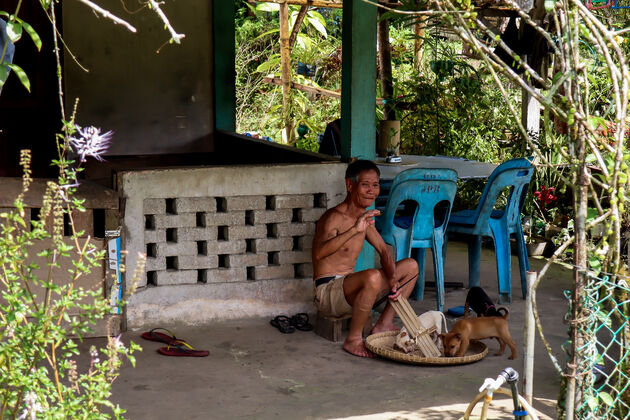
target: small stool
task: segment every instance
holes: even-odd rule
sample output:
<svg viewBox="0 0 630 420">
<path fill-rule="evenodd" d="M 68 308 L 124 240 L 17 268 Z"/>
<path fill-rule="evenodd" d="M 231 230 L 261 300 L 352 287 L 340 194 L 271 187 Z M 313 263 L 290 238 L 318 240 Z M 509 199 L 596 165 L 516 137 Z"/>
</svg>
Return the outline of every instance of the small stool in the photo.
<svg viewBox="0 0 630 420">
<path fill-rule="evenodd" d="M 314 331 L 318 335 L 330 341 L 337 342 L 341 341 L 343 337 L 343 333 L 347 332 L 349 328 L 351 318 L 351 314 L 343 317 L 327 317 L 322 315 L 318 312 Z M 372 315 L 370 314 L 363 328 L 363 335 L 365 336 L 370 335 L 372 327 Z"/>
</svg>

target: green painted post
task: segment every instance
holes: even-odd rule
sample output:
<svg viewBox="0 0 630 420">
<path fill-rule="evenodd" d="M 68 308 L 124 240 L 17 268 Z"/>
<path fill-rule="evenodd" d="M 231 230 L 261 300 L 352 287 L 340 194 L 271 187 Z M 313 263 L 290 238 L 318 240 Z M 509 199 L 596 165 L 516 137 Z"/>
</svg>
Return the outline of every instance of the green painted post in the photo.
<svg viewBox="0 0 630 420">
<path fill-rule="evenodd" d="M 212 40 L 213 44 L 214 94 L 215 128 L 221 130 L 236 131 L 235 118 L 236 103 L 235 84 L 235 5 L 234 0 L 214 0 L 212 4 L 213 22 L 213 29 Z"/>
<path fill-rule="evenodd" d="M 377 28 L 377 7 L 360 0 L 343 0 L 343 16 L 342 47 L 343 51 L 342 74 L 341 112 L 342 128 L 341 154 L 343 159 L 358 158 L 374 160 L 376 152 L 376 124 L 375 120 L 376 108 L 376 50 Z M 355 270 L 362 270 L 374 267 L 375 249 L 366 241 L 355 266 Z"/>
<path fill-rule="evenodd" d="M 375 122 L 376 104 L 376 50 L 377 28 L 377 7 L 362 0 L 343 0 L 343 21 L 342 44 L 343 53 L 342 70 L 341 116 L 342 122 L 342 159 L 348 159 L 354 157 L 373 160 L 375 156 L 376 146 L 376 126 Z"/>
</svg>

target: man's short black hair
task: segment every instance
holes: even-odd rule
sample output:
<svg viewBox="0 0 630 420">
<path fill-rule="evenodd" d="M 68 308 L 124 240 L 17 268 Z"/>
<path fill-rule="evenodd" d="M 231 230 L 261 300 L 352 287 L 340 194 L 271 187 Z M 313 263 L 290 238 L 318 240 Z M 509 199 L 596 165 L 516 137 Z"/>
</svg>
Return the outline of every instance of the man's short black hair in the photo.
<svg viewBox="0 0 630 420">
<path fill-rule="evenodd" d="M 358 177 L 361 172 L 367 171 L 374 170 L 380 178 L 380 171 L 376 164 L 369 160 L 357 160 L 348 165 L 345 176 L 346 179 L 350 179 L 354 183 L 358 182 Z"/>
</svg>

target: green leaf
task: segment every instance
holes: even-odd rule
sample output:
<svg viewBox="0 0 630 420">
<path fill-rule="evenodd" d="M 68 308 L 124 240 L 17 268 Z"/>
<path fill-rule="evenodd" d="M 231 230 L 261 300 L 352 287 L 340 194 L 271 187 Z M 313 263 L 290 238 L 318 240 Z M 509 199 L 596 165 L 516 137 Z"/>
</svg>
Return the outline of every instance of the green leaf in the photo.
<svg viewBox="0 0 630 420">
<path fill-rule="evenodd" d="M 255 40 L 259 39 L 267 35 L 277 32 L 279 32 L 279 29 L 274 29 L 263 33 L 254 39 Z"/>
<path fill-rule="evenodd" d="M 606 392 L 600 392 L 598 396 L 605 404 L 609 406 L 613 406 L 614 404 L 614 400 L 610 394 Z"/>
<path fill-rule="evenodd" d="M 595 410 L 597 408 L 598 404 L 598 399 L 593 396 L 589 396 L 587 400 L 587 404 L 591 410 Z"/>
<path fill-rule="evenodd" d="M 6 32 L 12 42 L 15 43 L 21 38 L 22 34 L 22 25 L 17 21 L 11 21 L 6 24 Z"/>
<path fill-rule="evenodd" d="M 265 62 L 259 65 L 256 70 L 258 72 L 265 73 L 270 71 L 278 65 L 279 65 L 281 61 L 281 60 L 280 56 L 276 58 L 271 58 Z"/>
<path fill-rule="evenodd" d="M 588 263 L 591 268 L 597 271 L 601 268 L 601 262 L 597 257 L 593 256 L 592 255 L 589 259 Z"/>
<path fill-rule="evenodd" d="M 6 63 L 1 63 L 0 66 L 0 87 L 3 85 L 7 78 L 9 73 L 9 69 Z"/>
<path fill-rule="evenodd" d="M 280 5 L 275 3 L 260 3 L 256 6 L 256 10 L 260 11 L 271 12 L 278 12 L 280 8 Z"/>
<path fill-rule="evenodd" d="M 14 64 L 7 64 L 8 67 L 14 71 L 21 82 L 28 92 L 30 92 L 30 82 L 27 75 L 26 74 L 18 65 Z"/>
<path fill-rule="evenodd" d="M 38 51 L 41 51 L 42 43 L 41 39 L 37 33 L 30 24 L 27 23 L 20 19 L 18 19 L 24 29 L 31 38 L 36 47 Z"/>
<path fill-rule="evenodd" d="M 307 20 L 311 26 L 312 25 L 325 39 L 327 37 L 327 33 L 324 19 L 323 19 L 320 14 L 319 17 L 315 16 L 310 12 L 307 15 Z"/>
</svg>

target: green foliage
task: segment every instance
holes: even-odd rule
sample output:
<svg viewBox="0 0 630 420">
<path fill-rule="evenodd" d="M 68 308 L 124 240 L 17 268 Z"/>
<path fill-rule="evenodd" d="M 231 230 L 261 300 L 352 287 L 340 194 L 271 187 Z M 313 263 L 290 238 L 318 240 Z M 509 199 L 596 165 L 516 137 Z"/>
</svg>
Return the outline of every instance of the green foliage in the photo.
<svg viewBox="0 0 630 420">
<path fill-rule="evenodd" d="M 30 24 L 17 17 L 19 6 L 15 14 L 10 14 L 5 11 L 0 11 L 0 16 L 7 17 L 6 31 L 8 38 L 3 45 L 0 45 L 0 57 L 3 57 L 8 46 L 9 40 L 14 44 L 18 42 L 22 37 L 23 32 L 26 32 L 32 40 L 38 51 L 40 51 L 42 46 L 42 42 L 39 36 Z M 5 83 L 10 69 L 14 72 L 24 87 L 30 92 L 30 82 L 26 74 L 21 67 L 12 63 L 11 64 L 0 61 L 0 91 Z"/>
<path fill-rule="evenodd" d="M 41 418 L 120 418 L 125 411 L 109 402 L 111 387 L 125 358 L 134 363 L 132 353 L 140 348 L 132 343 L 128 348 L 116 337 L 110 337 L 104 349 L 91 348 L 89 366 L 78 366 L 77 359 L 79 352 L 76 341 L 91 331 L 90 325 L 110 312 L 111 308 L 100 291 L 88 291 L 78 286 L 77 282 L 94 268 L 102 266 L 104 255 L 88 238 L 80 239 L 81 232 L 75 232 L 72 216 L 73 211 L 84 211 L 81 200 L 74 198 L 80 167 L 66 157 L 74 124 L 66 123 L 67 134 L 58 138 L 61 156 L 56 162 L 60 170 L 59 179 L 48 182 L 39 218 L 31 221 L 31 227 L 26 222 L 26 205 L 23 199 L 32 181 L 30 174 L 30 151 L 22 150 L 23 190 L 14 203 L 14 209 L 0 213 L 0 345 L 0 417 Z M 38 255 L 46 259 L 48 275 L 44 278 L 36 277 L 35 272 L 39 267 L 32 262 L 36 249 L 45 248 Z M 64 215 L 68 215 L 73 235 L 68 239 L 63 239 Z M 70 262 L 71 267 L 65 274 L 60 267 L 68 265 L 65 261 Z"/>
<path fill-rule="evenodd" d="M 498 162 L 511 157 L 511 152 L 500 148 L 501 142 L 508 143 L 514 141 L 508 129 L 512 126 L 511 118 L 502 105 L 504 101 L 499 92 L 493 88 L 483 67 L 475 68 L 469 62 L 458 57 L 456 51 L 460 48 L 459 44 L 427 36 L 425 40 L 428 51 L 425 55 L 425 62 L 420 73 L 409 64 L 402 64 L 394 68 L 395 101 L 394 105 L 401 120 L 401 152 L 408 154 L 457 156 L 482 161 Z M 518 102 L 518 94 L 514 90 L 512 100 Z M 409 47 L 400 54 L 408 55 Z"/>
<path fill-rule="evenodd" d="M 280 77 L 280 49 L 277 37 L 279 25 L 276 13 L 269 13 L 278 10 L 278 4 L 260 3 L 250 15 L 237 23 L 236 32 L 237 131 L 255 132 L 261 136 L 266 136 L 277 142 L 282 142 L 282 91 L 280 86 L 263 83 L 263 77 Z M 291 53 L 292 81 L 301 84 L 332 89 L 336 89 L 340 83 L 340 66 L 335 67 L 330 54 L 340 44 L 340 40 L 328 34 L 326 28 L 329 22 L 318 12 L 309 9 L 306 16 Z M 338 118 L 340 106 L 338 99 L 320 97 L 295 89 L 291 89 L 287 113 L 295 129 L 301 125 L 308 127 L 308 133 L 299 139 L 296 134 L 291 141 L 296 147 L 314 151 L 318 151 L 317 134 L 322 132 L 328 122 Z M 315 77 L 311 79 L 296 73 L 298 62 L 315 65 L 318 69 Z M 290 6 L 290 27 L 293 26 L 299 7 Z"/>
</svg>

